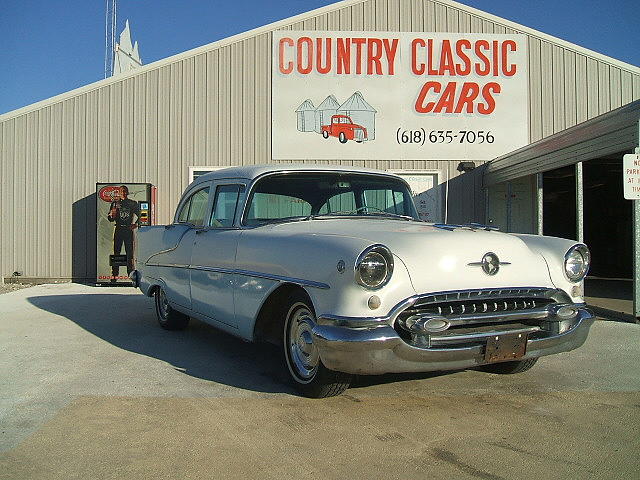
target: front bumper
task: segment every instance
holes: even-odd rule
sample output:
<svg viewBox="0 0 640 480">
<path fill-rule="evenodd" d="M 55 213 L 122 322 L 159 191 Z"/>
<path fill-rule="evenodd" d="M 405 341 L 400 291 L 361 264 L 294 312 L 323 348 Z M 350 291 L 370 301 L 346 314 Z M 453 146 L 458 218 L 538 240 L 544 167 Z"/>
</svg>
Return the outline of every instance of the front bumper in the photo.
<svg viewBox="0 0 640 480">
<path fill-rule="evenodd" d="M 414 346 L 404 341 L 391 326 L 387 325 L 370 328 L 352 328 L 329 325 L 316 325 L 313 330 L 314 343 L 318 348 L 322 361 L 326 367 L 338 371 L 355 374 L 374 374 L 466 369 L 486 364 L 486 345 L 481 339 L 468 346 L 454 346 L 446 348 L 422 348 Z M 592 313 L 585 307 L 578 307 L 576 317 L 571 328 L 563 333 L 542 338 L 531 338 L 527 340 L 526 353 L 517 360 L 539 357 L 572 350 L 581 346 L 586 340 L 589 330 L 595 319 Z"/>
</svg>

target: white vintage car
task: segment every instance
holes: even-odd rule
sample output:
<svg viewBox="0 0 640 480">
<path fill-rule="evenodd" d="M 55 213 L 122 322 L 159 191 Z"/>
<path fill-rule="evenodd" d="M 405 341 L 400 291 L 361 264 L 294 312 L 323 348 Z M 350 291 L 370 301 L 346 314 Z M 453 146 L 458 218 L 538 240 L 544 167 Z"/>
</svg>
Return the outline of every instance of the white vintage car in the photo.
<svg viewBox="0 0 640 480">
<path fill-rule="evenodd" d="M 594 319 L 583 300 L 583 281 L 590 263 L 588 247 L 570 240 L 540 236 L 501 233 L 487 226 L 431 224 L 419 221 L 408 185 L 399 176 L 367 169 L 330 166 L 277 166 L 230 167 L 199 177 L 185 191 L 171 225 L 140 228 L 138 240 L 138 268 L 131 277 L 144 294 L 154 297 L 159 324 L 166 329 L 183 329 L 191 316 L 246 340 L 279 343 L 294 385 L 305 395 L 316 397 L 336 395 L 347 389 L 352 375 L 462 369 L 480 366 L 493 373 L 517 373 L 530 369 L 540 356 L 573 350 L 583 344 Z"/>
</svg>

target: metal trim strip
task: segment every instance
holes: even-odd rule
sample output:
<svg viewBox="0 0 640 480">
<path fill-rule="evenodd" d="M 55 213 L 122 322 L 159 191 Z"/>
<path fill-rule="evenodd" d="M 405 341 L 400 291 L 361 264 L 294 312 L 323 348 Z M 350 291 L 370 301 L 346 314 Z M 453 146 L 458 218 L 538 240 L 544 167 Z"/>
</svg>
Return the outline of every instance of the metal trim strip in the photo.
<svg viewBox="0 0 640 480">
<path fill-rule="evenodd" d="M 188 270 L 208 271 L 217 273 L 234 274 L 277 281 L 281 282 L 292 283 L 303 286 L 307 286 L 312 288 L 325 289 L 330 289 L 330 285 L 320 282 L 292 277 L 271 274 L 244 270 L 236 269 L 212 267 L 196 265 L 170 264 L 153 264 L 147 263 L 147 266 L 190 269 Z"/>
</svg>

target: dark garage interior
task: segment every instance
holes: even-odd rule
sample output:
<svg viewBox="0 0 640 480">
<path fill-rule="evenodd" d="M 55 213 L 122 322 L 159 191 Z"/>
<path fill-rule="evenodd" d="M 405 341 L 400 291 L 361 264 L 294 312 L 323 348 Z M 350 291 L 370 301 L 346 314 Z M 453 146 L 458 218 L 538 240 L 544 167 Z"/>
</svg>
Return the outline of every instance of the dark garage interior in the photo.
<svg viewBox="0 0 640 480">
<path fill-rule="evenodd" d="M 589 276 L 614 279 L 631 279 L 633 274 L 632 255 L 633 250 L 632 241 L 633 237 L 632 202 L 624 199 L 622 180 L 622 157 L 627 152 L 583 162 L 584 220 L 584 240 L 592 252 L 592 264 Z M 544 235 L 573 239 L 577 239 L 576 212 L 576 171 L 575 164 L 543 173 L 544 203 Z"/>
</svg>

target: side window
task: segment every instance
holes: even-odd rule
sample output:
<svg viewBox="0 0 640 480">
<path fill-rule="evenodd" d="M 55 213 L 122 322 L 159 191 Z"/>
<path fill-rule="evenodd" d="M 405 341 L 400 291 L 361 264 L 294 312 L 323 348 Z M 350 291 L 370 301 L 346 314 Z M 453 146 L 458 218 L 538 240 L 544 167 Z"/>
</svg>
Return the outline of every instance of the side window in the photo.
<svg viewBox="0 0 640 480">
<path fill-rule="evenodd" d="M 207 187 L 194 192 L 183 206 L 178 215 L 177 221 L 180 223 L 187 223 L 199 226 L 204 225 L 204 217 L 207 206 L 209 194 L 209 188 Z"/>
<path fill-rule="evenodd" d="M 178 223 L 186 223 L 187 221 L 189 210 L 191 203 L 191 196 L 185 203 L 179 213 L 177 220 Z"/>
<path fill-rule="evenodd" d="M 240 185 L 222 185 L 217 187 L 212 214 L 209 222 L 209 226 L 221 228 L 229 228 L 234 225 L 236 208 L 240 193 L 244 187 Z"/>
<path fill-rule="evenodd" d="M 204 225 L 204 217 L 208 202 L 209 192 L 209 187 L 197 191 L 191 198 L 191 205 L 189 211 L 188 219 L 188 223 L 198 226 Z"/>
</svg>

